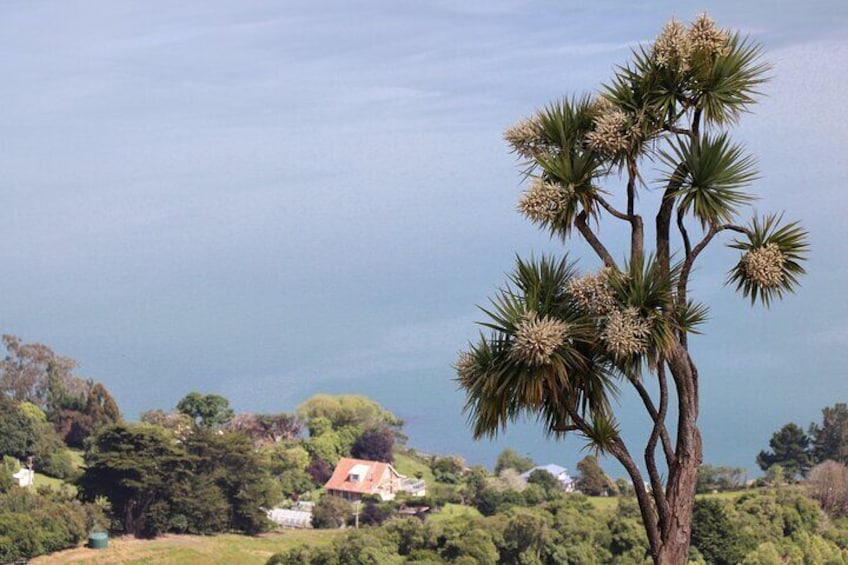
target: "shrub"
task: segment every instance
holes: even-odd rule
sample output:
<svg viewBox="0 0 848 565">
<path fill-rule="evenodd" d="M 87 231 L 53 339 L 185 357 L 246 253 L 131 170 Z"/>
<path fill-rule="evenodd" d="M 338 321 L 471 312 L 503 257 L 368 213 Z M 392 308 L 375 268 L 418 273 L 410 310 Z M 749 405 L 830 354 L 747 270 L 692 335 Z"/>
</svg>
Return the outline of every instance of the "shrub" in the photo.
<svg viewBox="0 0 848 565">
<path fill-rule="evenodd" d="M 328 529 L 339 528 L 345 525 L 352 515 L 353 511 L 351 504 L 345 500 L 335 496 L 325 495 L 313 506 L 312 517 L 312 524 L 314 528 L 321 529 Z"/>
</svg>

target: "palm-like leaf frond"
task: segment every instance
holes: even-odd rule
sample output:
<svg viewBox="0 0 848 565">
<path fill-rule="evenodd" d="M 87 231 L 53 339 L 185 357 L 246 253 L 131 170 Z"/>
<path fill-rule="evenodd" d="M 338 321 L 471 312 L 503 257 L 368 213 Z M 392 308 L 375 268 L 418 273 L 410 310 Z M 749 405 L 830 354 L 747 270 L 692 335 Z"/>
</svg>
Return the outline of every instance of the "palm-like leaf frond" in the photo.
<svg viewBox="0 0 848 565">
<path fill-rule="evenodd" d="M 753 198 L 742 189 L 758 177 L 754 158 L 745 154 L 741 146 L 730 142 L 726 133 L 715 135 L 704 134 L 699 140 L 681 139 L 671 142 L 671 152 L 661 151 L 661 157 L 670 170 L 663 181 L 678 184 L 680 198 L 678 206 L 685 214 L 690 212 L 704 225 L 719 224 L 731 221 L 738 212 L 739 207 L 750 202 Z"/>
<path fill-rule="evenodd" d="M 580 144 L 589 130 L 593 128 L 593 120 L 597 111 L 590 96 L 586 95 L 577 98 L 564 98 L 547 106 L 537 114 L 537 118 L 543 138 L 547 141 L 551 148 L 556 148 L 558 152 L 569 152 L 576 144 Z"/>
<path fill-rule="evenodd" d="M 695 70 L 692 88 L 706 121 L 719 126 L 736 123 L 742 114 L 756 101 L 756 97 L 760 94 L 759 87 L 768 80 L 767 74 L 770 68 L 768 64 L 761 62 L 762 48 L 751 40 L 736 33 L 729 37 L 727 51 L 711 62 Z"/>
<path fill-rule="evenodd" d="M 564 259 L 559 261 L 544 257 L 540 260 L 518 260 L 509 285 L 498 293 L 488 309 L 482 309 L 489 319 L 480 324 L 493 331 L 489 336 L 481 335 L 479 341 L 462 354 L 456 364 L 457 380 L 466 393 L 466 409 L 476 437 L 495 435 L 522 414 L 534 414 L 545 424 L 548 434 L 560 434 L 571 424 L 571 415 L 608 411 L 610 394 L 616 394 L 609 365 L 595 344 L 595 323 L 577 309 L 566 290 L 575 268 Z"/>
<path fill-rule="evenodd" d="M 700 332 L 697 328 L 705 323 L 708 319 L 709 311 L 709 307 L 703 304 L 690 300 L 683 304 L 677 305 L 674 311 L 674 323 L 677 329 L 685 333 L 700 334 Z"/>
<path fill-rule="evenodd" d="M 626 353 L 611 351 L 614 362 L 622 373 L 629 375 L 638 375 L 644 360 L 653 368 L 659 359 L 673 347 L 675 341 L 673 320 L 666 315 L 672 304 L 672 289 L 680 270 L 676 265 L 668 275 L 663 274 L 659 264 L 651 257 L 628 264 L 626 270 L 622 272 L 612 271 L 609 281 L 623 313 L 627 313 L 638 323 L 643 324 L 643 335 L 640 339 L 644 346 L 640 348 L 634 347 Z"/>
</svg>

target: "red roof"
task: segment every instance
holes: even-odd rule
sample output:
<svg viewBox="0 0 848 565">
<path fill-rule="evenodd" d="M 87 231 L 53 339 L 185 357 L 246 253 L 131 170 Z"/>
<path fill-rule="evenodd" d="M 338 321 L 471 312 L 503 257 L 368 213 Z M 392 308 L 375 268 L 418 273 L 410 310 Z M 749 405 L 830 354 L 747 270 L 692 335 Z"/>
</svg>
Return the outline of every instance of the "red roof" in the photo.
<svg viewBox="0 0 848 565">
<path fill-rule="evenodd" d="M 376 492 L 381 483 L 387 469 L 390 469 L 390 475 L 400 476 L 389 463 L 347 458 L 341 458 L 336 466 L 332 476 L 325 485 L 325 489 L 363 494 L 371 494 Z M 358 476 L 358 480 L 352 480 L 352 470 Z"/>
</svg>

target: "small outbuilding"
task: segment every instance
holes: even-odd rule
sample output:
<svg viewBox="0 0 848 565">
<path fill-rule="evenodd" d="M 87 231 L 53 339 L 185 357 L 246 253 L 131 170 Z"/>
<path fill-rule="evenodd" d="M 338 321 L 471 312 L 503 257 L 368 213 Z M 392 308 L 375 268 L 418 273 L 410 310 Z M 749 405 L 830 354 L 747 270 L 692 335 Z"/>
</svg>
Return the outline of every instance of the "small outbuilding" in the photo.
<svg viewBox="0 0 848 565">
<path fill-rule="evenodd" d="M 11 476 L 18 487 L 31 487 L 34 483 L 34 476 L 35 474 L 33 470 L 26 468 L 22 468 Z"/>
</svg>

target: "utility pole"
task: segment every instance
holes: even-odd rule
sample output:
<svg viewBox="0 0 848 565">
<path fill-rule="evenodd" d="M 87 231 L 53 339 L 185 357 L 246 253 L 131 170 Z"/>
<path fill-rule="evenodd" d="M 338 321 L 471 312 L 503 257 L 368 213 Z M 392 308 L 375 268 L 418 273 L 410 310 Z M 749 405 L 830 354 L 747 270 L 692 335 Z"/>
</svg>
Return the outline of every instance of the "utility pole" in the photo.
<svg viewBox="0 0 848 565">
<path fill-rule="evenodd" d="M 355 529 L 359 529 L 359 517 L 361 501 L 357 500 L 355 503 Z"/>
</svg>

